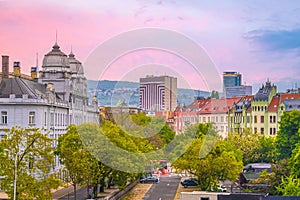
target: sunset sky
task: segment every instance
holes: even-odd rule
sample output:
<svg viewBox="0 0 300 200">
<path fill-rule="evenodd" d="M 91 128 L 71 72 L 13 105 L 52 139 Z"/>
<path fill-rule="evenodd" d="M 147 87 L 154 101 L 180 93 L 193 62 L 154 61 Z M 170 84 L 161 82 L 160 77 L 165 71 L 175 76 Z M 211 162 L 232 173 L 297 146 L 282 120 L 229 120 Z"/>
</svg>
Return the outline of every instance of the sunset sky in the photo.
<svg viewBox="0 0 300 200">
<path fill-rule="evenodd" d="M 63 52 L 69 54 L 72 48 L 76 58 L 84 64 L 91 54 L 104 42 L 111 39 L 115 36 L 131 30 L 153 27 L 175 31 L 191 39 L 199 44 L 207 54 L 215 65 L 220 77 L 223 71 L 237 71 L 243 74 L 243 83 L 254 85 L 253 92 L 256 92 L 258 87 L 268 79 L 277 85 L 279 91 L 284 91 L 297 83 L 300 87 L 300 3 L 294 0 L 262 1 L 257 0 L 247 1 L 204 1 L 192 0 L 186 1 L 164 0 L 128 0 L 124 1 L 114 0 L 107 1 L 95 0 L 82 1 L 78 0 L 69 1 L 47 0 L 42 1 L 32 0 L 0 0 L 0 55 L 10 55 L 11 67 L 13 61 L 20 61 L 23 73 L 29 73 L 31 67 L 36 65 L 36 53 L 38 52 L 39 66 L 41 70 L 43 56 L 50 51 L 55 42 L 57 33 L 57 40 Z M 144 50 L 124 56 L 111 64 L 110 71 L 101 74 L 98 69 L 86 67 L 85 74 L 88 79 L 97 80 L 101 79 L 138 81 L 138 77 L 135 73 L 140 66 L 148 67 L 154 64 L 153 70 L 146 73 L 168 74 L 168 70 L 158 66 L 162 65 L 169 69 L 174 67 L 174 71 L 185 79 L 192 88 L 205 89 L 205 80 L 200 80 L 193 71 L 191 66 L 180 58 L 169 53 L 152 50 Z"/>
</svg>

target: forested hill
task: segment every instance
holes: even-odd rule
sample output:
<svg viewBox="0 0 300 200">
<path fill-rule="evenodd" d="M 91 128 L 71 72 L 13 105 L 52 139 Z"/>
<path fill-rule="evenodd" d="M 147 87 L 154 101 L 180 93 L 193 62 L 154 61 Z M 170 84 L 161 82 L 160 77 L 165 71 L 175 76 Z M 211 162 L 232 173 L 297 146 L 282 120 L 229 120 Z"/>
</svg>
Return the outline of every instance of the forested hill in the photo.
<svg viewBox="0 0 300 200">
<path fill-rule="evenodd" d="M 106 106 L 114 106 L 120 103 L 125 103 L 129 105 L 135 106 L 139 106 L 139 83 L 135 82 L 122 81 L 118 81 L 100 80 L 102 81 L 87 80 L 87 85 L 89 97 L 93 96 L 97 93 L 99 105 Z M 195 90 L 191 89 L 177 88 L 177 100 L 178 104 L 184 105 L 188 105 L 192 103 L 196 98 L 200 96 L 205 97 L 209 96 L 209 92 L 205 91 Z"/>
</svg>

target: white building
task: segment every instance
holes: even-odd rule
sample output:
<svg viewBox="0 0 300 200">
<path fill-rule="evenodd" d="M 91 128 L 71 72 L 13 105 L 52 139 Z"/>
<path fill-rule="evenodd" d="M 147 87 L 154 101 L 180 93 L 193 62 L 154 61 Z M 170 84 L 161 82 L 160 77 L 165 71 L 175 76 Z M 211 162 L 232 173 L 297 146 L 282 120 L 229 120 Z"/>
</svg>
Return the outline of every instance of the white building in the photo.
<svg viewBox="0 0 300 200">
<path fill-rule="evenodd" d="M 146 111 L 174 111 L 177 105 L 177 78 L 168 76 L 156 76 L 150 75 L 152 76 L 147 76 L 144 78 L 140 78 L 140 108 Z"/>
<path fill-rule="evenodd" d="M 43 129 L 43 132 L 49 132 L 51 138 L 56 138 L 65 133 L 68 125 L 73 124 L 79 125 L 84 122 L 92 122 L 99 123 L 98 103 L 95 98 L 89 104 L 86 87 L 86 81 L 82 64 L 77 60 L 72 52 L 68 56 L 61 51 L 56 42 L 52 50 L 44 56 L 42 68 L 39 77 L 37 77 L 37 67 L 33 67 L 31 71 L 31 76 L 27 76 L 21 73 L 21 68 L 18 61 L 14 67 L 12 74 L 8 72 L 9 65 L 8 56 L 2 56 L 2 70 L 0 86 L 0 112 L 1 116 L 0 127 L 0 139 L 5 135 L 4 131 L 14 126 L 20 126 L 26 128 L 34 127 Z M 56 157 L 56 167 L 59 167 L 58 159 Z M 52 146 L 56 146 L 55 141 Z"/>
</svg>

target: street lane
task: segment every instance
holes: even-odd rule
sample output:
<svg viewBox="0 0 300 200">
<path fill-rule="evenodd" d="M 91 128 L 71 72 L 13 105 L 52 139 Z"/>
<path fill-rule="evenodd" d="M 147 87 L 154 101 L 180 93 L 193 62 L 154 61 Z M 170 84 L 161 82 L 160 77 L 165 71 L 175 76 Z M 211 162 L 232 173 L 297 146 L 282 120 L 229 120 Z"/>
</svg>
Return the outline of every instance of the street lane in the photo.
<svg viewBox="0 0 300 200">
<path fill-rule="evenodd" d="M 160 177 L 160 182 L 156 184 L 153 184 L 149 190 L 144 197 L 143 200 L 173 200 L 175 196 L 177 190 L 178 184 L 179 186 L 180 178 L 178 177 L 171 177 L 168 176 L 164 177 Z"/>
</svg>

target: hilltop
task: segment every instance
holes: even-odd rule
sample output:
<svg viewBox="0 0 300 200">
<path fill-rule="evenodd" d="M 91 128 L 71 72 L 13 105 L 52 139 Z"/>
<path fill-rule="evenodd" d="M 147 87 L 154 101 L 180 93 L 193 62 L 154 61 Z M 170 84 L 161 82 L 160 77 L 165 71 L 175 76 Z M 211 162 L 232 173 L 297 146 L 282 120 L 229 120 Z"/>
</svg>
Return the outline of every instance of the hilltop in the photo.
<svg viewBox="0 0 300 200">
<path fill-rule="evenodd" d="M 120 103 L 124 102 L 129 105 L 134 106 L 139 106 L 139 83 L 135 82 L 123 81 L 117 81 L 103 80 L 99 81 L 91 80 L 87 80 L 87 86 L 89 98 L 97 94 L 99 105 L 108 106 L 114 106 Z M 193 102 L 196 98 L 200 96 L 205 97 L 209 97 L 209 92 L 205 91 L 195 90 L 191 89 L 179 88 L 177 90 L 177 100 L 178 104 L 184 105 L 188 105 Z"/>
</svg>

